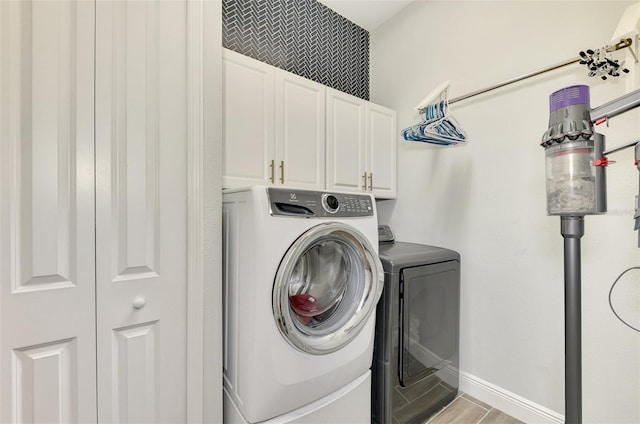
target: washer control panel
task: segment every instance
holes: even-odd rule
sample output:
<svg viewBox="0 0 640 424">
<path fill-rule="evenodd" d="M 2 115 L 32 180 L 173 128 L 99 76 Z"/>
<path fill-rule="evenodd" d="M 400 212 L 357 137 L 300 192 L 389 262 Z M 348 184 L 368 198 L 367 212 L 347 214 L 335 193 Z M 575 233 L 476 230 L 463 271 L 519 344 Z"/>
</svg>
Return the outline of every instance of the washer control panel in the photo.
<svg viewBox="0 0 640 424">
<path fill-rule="evenodd" d="M 366 194 L 354 194 L 336 193 L 300 190 L 290 190 L 278 188 L 267 188 L 271 215 L 277 215 L 307 217 L 354 217 L 373 216 L 374 212 L 373 200 L 371 196 Z"/>
</svg>

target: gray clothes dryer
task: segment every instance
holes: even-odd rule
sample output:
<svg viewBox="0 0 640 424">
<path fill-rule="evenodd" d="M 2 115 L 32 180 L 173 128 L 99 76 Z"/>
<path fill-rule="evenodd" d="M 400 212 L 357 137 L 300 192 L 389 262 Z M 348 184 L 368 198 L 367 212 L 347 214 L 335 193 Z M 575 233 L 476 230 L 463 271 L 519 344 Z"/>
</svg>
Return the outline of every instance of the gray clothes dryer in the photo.
<svg viewBox="0 0 640 424">
<path fill-rule="evenodd" d="M 377 306 L 376 329 L 372 375 L 372 422 L 380 424 L 400 424 L 421 423 L 452 401 L 458 393 L 459 381 L 459 328 L 460 254 L 448 249 L 412 243 L 380 241 L 379 255 L 384 268 L 385 280 L 383 294 Z"/>
</svg>

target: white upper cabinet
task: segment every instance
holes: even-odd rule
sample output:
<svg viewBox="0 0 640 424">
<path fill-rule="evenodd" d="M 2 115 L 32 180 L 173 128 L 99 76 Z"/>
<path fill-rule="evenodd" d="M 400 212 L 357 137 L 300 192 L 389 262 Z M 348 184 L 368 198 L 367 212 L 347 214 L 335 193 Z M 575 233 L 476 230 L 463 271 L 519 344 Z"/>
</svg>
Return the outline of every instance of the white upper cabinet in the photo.
<svg viewBox="0 0 640 424">
<path fill-rule="evenodd" d="M 238 187 L 257 184 L 266 184 L 275 170 L 275 119 L 274 68 L 231 51 L 223 50 L 223 187 Z"/>
<path fill-rule="evenodd" d="M 327 190 L 373 193 L 376 198 L 396 198 L 396 112 L 392 110 L 330 88 L 327 93 Z"/>
<path fill-rule="evenodd" d="M 229 50 L 223 50 L 223 92 L 224 134 L 223 187 L 228 188 L 255 184 L 276 185 L 307 189 L 322 189 L 324 185 L 325 89 L 322 85 Z"/>
<path fill-rule="evenodd" d="M 360 192 L 367 190 L 367 180 L 365 158 L 366 128 L 366 108 L 363 100 L 336 90 L 329 89 L 327 95 L 327 189 L 339 191 Z"/>
<path fill-rule="evenodd" d="M 223 135 L 223 188 L 231 188 L 252 185 L 264 185 L 316 190 L 331 190 L 347 192 L 369 192 L 380 198 L 394 198 L 396 194 L 396 112 L 288 72 L 224 48 L 223 53 Z"/>
<path fill-rule="evenodd" d="M 396 159 L 397 113 L 390 109 L 371 103 L 367 101 L 366 114 L 366 161 L 368 173 L 368 188 L 377 198 L 396 198 Z"/>
<path fill-rule="evenodd" d="M 324 189 L 325 175 L 325 86 L 288 72 L 276 69 L 276 106 L 275 110 L 276 132 L 276 156 L 277 172 L 275 178 L 277 184 L 283 184 L 289 187 L 308 189 Z"/>
</svg>

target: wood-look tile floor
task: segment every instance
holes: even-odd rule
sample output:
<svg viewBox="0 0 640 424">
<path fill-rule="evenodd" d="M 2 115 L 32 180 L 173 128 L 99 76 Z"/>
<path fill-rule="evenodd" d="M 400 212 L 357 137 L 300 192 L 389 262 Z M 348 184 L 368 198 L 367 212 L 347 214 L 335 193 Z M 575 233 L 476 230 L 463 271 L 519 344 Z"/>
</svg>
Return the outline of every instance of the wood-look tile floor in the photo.
<svg viewBox="0 0 640 424">
<path fill-rule="evenodd" d="M 462 394 L 447 406 L 428 420 L 425 424 L 523 424 L 522 422 L 506 414 L 501 411 L 466 394 Z"/>
</svg>

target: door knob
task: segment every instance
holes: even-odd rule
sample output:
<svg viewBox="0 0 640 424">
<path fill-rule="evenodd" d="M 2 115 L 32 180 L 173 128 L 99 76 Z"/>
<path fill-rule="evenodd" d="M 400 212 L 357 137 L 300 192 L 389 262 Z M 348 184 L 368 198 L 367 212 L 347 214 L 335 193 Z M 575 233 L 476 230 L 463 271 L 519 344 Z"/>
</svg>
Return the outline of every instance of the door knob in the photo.
<svg viewBox="0 0 640 424">
<path fill-rule="evenodd" d="M 146 305 L 146 301 L 143 297 L 139 296 L 133 299 L 133 307 L 138 310 L 142 308 Z"/>
</svg>

